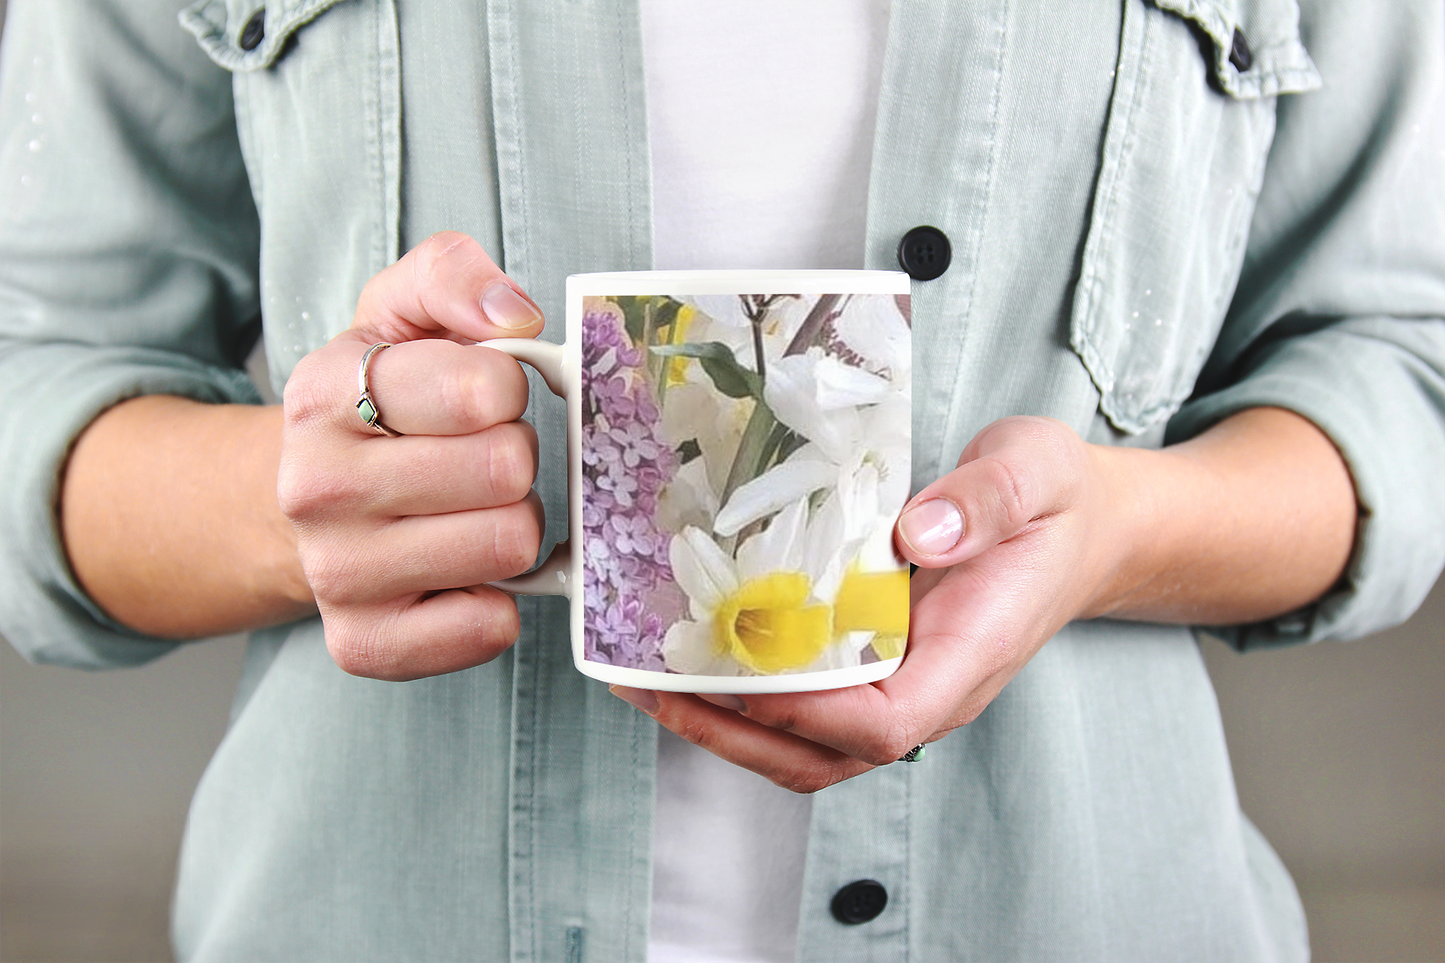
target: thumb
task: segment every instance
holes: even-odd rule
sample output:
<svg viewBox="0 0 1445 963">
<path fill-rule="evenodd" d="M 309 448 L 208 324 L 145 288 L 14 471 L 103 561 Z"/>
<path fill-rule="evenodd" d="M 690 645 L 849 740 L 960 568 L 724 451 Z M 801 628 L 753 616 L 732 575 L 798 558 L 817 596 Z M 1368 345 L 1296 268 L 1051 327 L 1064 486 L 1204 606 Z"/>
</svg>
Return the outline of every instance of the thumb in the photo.
<svg viewBox="0 0 1445 963">
<path fill-rule="evenodd" d="M 1036 519 L 1067 507 L 1076 491 L 1085 445 L 1067 426 L 1050 419 L 1018 417 L 998 421 L 981 431 L 964 451 L 957 468 L 913 496 L 901 514 L 895 531 L 895 543 L 902 556 L 924 569 L 953 566 L 1021 533 Z"/>
</svg>

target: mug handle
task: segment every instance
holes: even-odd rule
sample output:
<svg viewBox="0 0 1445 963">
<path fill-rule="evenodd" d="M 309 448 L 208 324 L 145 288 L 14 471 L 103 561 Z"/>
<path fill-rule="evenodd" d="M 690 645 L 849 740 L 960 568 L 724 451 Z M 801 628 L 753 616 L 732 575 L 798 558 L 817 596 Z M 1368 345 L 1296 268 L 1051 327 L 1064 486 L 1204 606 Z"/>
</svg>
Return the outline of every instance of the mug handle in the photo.
<svg viewBox="0 0 1445 963">
<path fill-rule="evenodd" d="M 494 587 L 516 595 L 558 595 L 570 598 L 573 591 L 573 574 L 570 538 L 556 545 L 546 559 L 530 571 L 519 576 L 490 583 Z M 534 368 L 542 377 L 552 393 L 567 400 L 570 389 L 566 379 L 565 346 L 532 339 L 507 338 L 480 342 L 483 346 L 496 349 Z"/>
</svg>

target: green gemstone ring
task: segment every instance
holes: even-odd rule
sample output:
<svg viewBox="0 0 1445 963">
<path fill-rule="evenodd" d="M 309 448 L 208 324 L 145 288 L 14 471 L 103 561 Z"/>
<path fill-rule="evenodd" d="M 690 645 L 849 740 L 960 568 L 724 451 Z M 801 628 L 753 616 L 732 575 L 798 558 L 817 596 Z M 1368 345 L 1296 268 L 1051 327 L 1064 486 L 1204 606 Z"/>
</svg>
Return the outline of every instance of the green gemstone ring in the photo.
<svg viewBox="0 0 1445 963">
<path fill-rule="evenodd" d="M 926 745 L 920 744 L 907 752 L 901 757 L 899 761 L 907 763 L 915 763 L 922 760 L 926 751 Z"/>
<path fill-rule="evenodd" d="M 358 387 L 360 393 L 356 405 L 357 412 L 366 425 L 386 436 L 397 437 L 403 434 L 387 427 L 380 419 L 380 414 L 375 402 L 371 395 L 368 380 L 369 367 L 374 357 L 382 350 L 392 346 L 392 343 L 381 342 L 371 345 L 362 358 L 358 368 Z"/>
</svg>

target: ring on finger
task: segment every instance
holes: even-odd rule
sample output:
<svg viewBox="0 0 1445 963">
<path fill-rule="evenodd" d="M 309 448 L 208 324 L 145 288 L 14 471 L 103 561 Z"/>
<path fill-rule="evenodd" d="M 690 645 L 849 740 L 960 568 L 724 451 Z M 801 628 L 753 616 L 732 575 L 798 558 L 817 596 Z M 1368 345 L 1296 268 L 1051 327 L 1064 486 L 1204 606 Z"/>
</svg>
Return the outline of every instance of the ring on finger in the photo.
<svg viewBox="0 0 1445 963">
<path fill-rule="evenodd" d="M 355 406 L 359 416 L 367 426 L 388 437 L 398 437 L 402 434 L 386 426 L 381 420 L 379 410 L 371 393 L 368 378 L 370 365 L 375 356 L 385 349 L 391 347 L 391 343 L 379 342 L 370 346 L 363 356 L 358 367 L 358 382 L 359 396 Z"/>
<path fill-rule="evenodd" d="M 915 763 L 921 761 L 925 754 L 926 748 L 926 744 L 919 744 L 902 756 L 898 761 L 906 763 Z"/>
</svg>

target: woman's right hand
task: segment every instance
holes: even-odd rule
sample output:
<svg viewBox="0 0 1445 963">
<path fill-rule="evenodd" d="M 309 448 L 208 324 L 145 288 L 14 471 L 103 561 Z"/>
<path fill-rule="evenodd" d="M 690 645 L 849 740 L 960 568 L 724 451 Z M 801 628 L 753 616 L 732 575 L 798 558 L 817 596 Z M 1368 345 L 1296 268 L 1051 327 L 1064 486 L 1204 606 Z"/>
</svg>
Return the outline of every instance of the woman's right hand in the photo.
<svg viewBox="0 0 1445 963">
<path fill-rule="evenodd" d="M 527 378 L 513 358 L 473 343 L 499 337 L 533 337 L 543 329 L 542 315 L 471 237 L 448 231 L 432 236 L 372 279 L 362 291 L 352 327 L 299 362 L 286 387 L 278 498 L 295 529 L 299 557 L 321 613 L 330 654 L 346 672 L 379 679 L 406 680 L 455 671 L 490 661 L 514 642 L 520 627 L 514 598 L 486 584 L 526 572 L 538 553 L 543 524 L 541 503 L 531 488 L 537 465 L 537 434 L 521 417 L 528 400 Z M 370 344 L 393 343 L 373 357 L 367 382 L 383 423 L 403 436 L 388 438 L 367 425 L 356 412 L 358 365 Z"/>
</svg>

